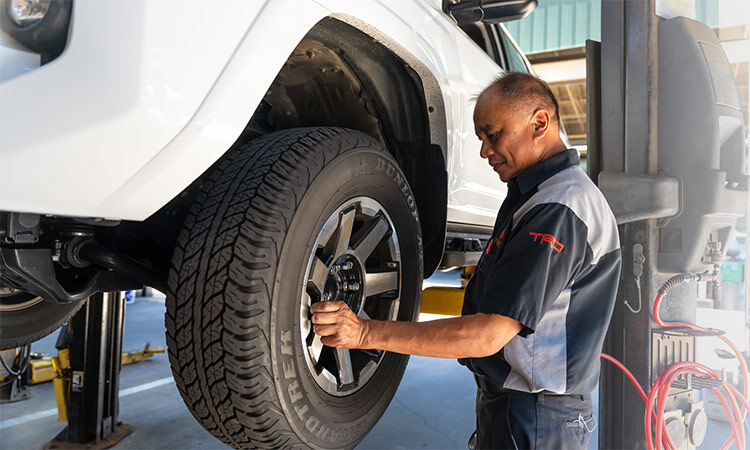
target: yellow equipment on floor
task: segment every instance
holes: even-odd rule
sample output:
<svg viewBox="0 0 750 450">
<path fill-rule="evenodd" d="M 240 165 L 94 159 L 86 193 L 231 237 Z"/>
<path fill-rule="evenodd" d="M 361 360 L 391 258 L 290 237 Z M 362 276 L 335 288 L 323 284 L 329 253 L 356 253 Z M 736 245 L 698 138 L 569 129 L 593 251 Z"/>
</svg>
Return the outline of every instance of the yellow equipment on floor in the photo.
<svg viewBox="0 0 750 450">
<path fill-rule="evenodd" d="M 35 384 L 52 380 L 54 383 L 56 401 L 58 412 L 58 422 L 68 422 L 67 409 L 67 402 L 71 375 L 77 375 L 70 373 L 70 349 L 59 349 L 57 357 L 45 357 L 31 361 L 31 370 L 30 383 Z M 157 353 L 165 353 L 164 347 L 157 347 L 151 348 L 148 342 L 142 350 L 122 353 L 121 364 L 126 365 L 136 363 Z"/>
<path fill-rule="evenodd" d="M 32 357 L 31 362 L 30 384 L 36 384 L 53 380 L 58 369 L 69 368 L 69 351 L 65 349 L 59 351 L 57 357 L 44 356 L 36 359 Z M 144 349 L 140 350 L 122 353 L 122 365 L 132 364 L 153 356 L 154 354 L 166 352 L 164 347 L 157 347 L 151 348 L 147 342 Z"/>
<path fill-rule="evenodd" d="M 426 288 L 422 292 L 422 300 L 420 312 L 422 313 L 437 314 L 455 316 L 460 316 L 464 297 L 465 287 L 474 271 L 475 266 L 463 267 L 461 275 L 462 287 L 453 287 L 435 286 Z"/>
</svg>

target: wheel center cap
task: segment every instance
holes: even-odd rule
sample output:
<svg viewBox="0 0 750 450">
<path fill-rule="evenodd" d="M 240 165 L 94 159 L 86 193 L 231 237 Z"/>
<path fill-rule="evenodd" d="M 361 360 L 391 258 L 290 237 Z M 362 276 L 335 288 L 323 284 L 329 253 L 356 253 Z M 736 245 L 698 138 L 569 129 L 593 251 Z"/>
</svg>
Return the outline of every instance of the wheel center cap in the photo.
<svg viewBox="0 0 750 450">
<path fill-rule="evenodd" d="M 323 294 L 323 301 L 335 300 L 345 302 L 353 311 L 358 312 L 360 308 L 362 299 L 362 269 L 358 259 L 351 255 L 342 255 L 332 264 L 327 277 Z"/>
</svg>

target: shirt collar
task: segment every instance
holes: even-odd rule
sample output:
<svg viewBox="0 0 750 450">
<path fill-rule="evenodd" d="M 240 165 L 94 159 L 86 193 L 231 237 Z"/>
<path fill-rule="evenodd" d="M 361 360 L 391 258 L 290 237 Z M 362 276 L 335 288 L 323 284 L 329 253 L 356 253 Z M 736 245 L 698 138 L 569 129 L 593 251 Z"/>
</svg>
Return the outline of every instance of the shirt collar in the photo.
<svg viewBox="0 0 750 450">
<path fill-rule="evenodd" d="M 509 182 L 509 184 L 516 183 L 522 195 L 527 193 L 549 178 L 557 173 L 570 167 L 579 164 L 579 157 L 576 149 L 567 149 L 548 158 L 532 166 L 515 176 Z"/>
</svg>

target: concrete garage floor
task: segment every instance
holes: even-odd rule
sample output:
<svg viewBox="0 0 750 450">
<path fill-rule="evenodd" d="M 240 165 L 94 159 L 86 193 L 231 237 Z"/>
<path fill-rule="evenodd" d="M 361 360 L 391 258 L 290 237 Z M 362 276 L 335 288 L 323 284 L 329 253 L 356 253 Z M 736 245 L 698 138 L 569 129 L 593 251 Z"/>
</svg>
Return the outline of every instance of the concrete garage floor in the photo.
<svg viewBox="0 0 750 450">
<path fill-rule="evenodd" d="M 467 440 L 474 427 L 474 404 L 475 388 L 471 374 L 454 360 L 412 357 L 396 395 L 383 417 L 357 448 L 366 449 L 465 449 Z M 120 420 L 133 426 L 135 431 L 114 447 L 120 449 L 227 448 L 202 428 L 188 412 L 174 384 L 166 354 L 160 354 L 136 364 L 123 367 L 120 380 Z M 32 387 L 33 398 L 19 403 L 0 405 L 0 449 L 40 448 L 65 427 L 57 421 L 53 387 L 50 382 Z M 158 296 L 152 298 L 138 298 L 126 307 L 123 351 L 141 350 L 148 341 L 153 346 L 165 346 L 163 318 L 165 298 Z M 701 448 L 718 448 L 728 434 L 728 426 L 711 421 L 709 425 L 710 436 Z M 32 351 L 55 355 L 56 333 L 32 345 Z M 456 274 L 438 274 L 425 284 L 449 285 L 458 283 Z M 421 320 L 429 320 L 440 316 L 422 315 Z M 596 448 L 596 432 L 589 447 Z"/>
<path fill-rule="evenodd" d="M 470 373 L 453 359 L 439 359 L 412 357 L 396 396 L 381 420 L 357 448 L 366 449 L 415 448 L 466 448 L 466 442 L 474 427 L 474 384 Z M 120 420 L 134 427 L 135 431 L 113 448 L 123 449 L 228 448 L 203 429 L 187 410 L 174 384 L 166 354 L 158 354 L 153 357 L 122 368 L 120 380 Z M 0 405 L 0 449 L 40 448 L 64 428 L 65 424 L 58 422 L 52 383 L 31 386 L 32 398 L 18 403 Z M 123 351 L 141 350 L 148 341 L 152 347 L 166 347 L 164 335 L 164 298 L 158 294 L 152 298 L 136 298 L 134 303 L 126 305 Z M 56 332 L 32 345 L 32 351 L 55 355 Z M 440 284 L 452 284 L 449 276 Z"/>
</svg>

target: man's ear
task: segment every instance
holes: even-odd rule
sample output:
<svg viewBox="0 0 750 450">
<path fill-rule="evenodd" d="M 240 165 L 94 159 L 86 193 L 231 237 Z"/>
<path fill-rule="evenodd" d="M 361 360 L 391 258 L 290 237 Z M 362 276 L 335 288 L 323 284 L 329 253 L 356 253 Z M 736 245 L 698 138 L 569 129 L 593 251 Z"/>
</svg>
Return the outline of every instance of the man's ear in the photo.
<svg viewBox="0 0 750 450">
<path fill-rule="evenodd" d="M 549 112 L 543 108 L 539 108 L 533 113 L 531 121 L 533 129 L 533 138 L 538 139 L 544 137 L 550 128 L 551 122 L 551 118 Z"/>
</svg>

